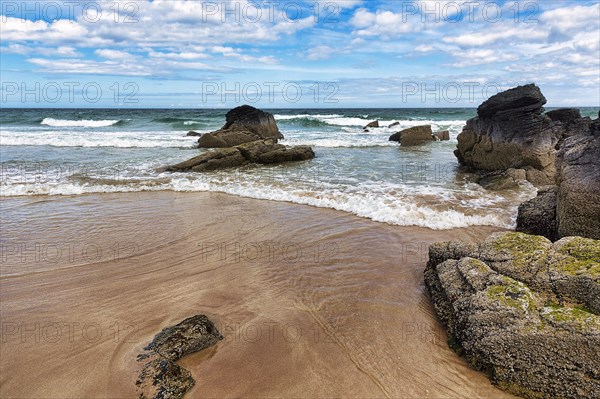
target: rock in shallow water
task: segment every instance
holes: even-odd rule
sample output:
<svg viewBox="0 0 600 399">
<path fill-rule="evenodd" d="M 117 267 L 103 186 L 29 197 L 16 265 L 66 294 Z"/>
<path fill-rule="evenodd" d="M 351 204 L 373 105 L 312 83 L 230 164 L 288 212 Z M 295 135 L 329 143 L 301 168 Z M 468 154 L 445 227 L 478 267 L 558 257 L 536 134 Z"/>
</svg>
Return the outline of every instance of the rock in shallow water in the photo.
<svg viewBox="0 0 600 399">
<path fill-rule="evenodd" d="M 198 172 L 202 172 L 237 167 L 252 163 L 263 164 L 272 164 L 308 160 L 314 158 L 315 154 L 310 146 L 303 146 L 287 147 L 281 144 L 277 144 L 272 140 L 262 140 L 242 144 L 231 148 L 216 149 L 202 154 L 184 162 L 161 169 L 160 171 L 179 172 L 189 171 Z"/>
<path fill-rule="evenodd" d="M 600 241 L 576 237 L 565 238 L 553 244 L 545 238 L 517 233 L 499 233 L 491 236 L 479 246 L 458 242 L 437 243 L 430 247 L 430 258 L 425 271 L 425 282 L 438 316 L 447 327 L 451 341 L 460 349 L 475 368 L 489 373 L 493 382 L 503 389 L 528 398 L 550 397 L 581 398 L 600 397 L 600 316 Z"/>
<path fill-rule="evenodd" d="M 428 142 L 434 141 L 435 139 L 432 132 L 431 125 L 423 125 L 421 126 L 416 126 L 402 130 L 402 131 L 395 133 L 389 137 L 389 141 L 395 141 L 399 142 L 403 146 L 410 146 L 422 144 Z"/>
<path fill-rule="evenodd" d="M 211 321 L 205 315 L 197 315 L 186 319 L 174 326 L 168 327 L 157 334 L 149 345 L 144 348 L 146 353 L 137 357 L 139 361 L 147 360 L 136 382 L 141 399 L 175 399 L 182 398 L 185 394 L 195 383 L 189 371 L 174 363 L 184 356 L 204 349 L 214 345 L 224 338 Z"/>
<path fill-rule="evenodd" d="M 277 140 L 284 137 L 279 131 L 274 118 L 272 114 L 244 104 L 229 111 L 226 116 L 226 123 L 222 128 L 214 132 L 203 134 L 198 141 L 200 148 L 221 148 L 239 145 L 243 143 L 267 139 Z"/>
<path fill-rule="evenodd" d="M 481 171 L 504 171 L 511 168 L 528 170 L 527 179 L 535 185 L 540 186 L 553 184 L 555 172 L 555 147 L 561 137 L 562 129 L 559 123 L 542 114 L 546 100 L 537 86 L 531 85 L 520 86 L 495 95 L 480 105 L 478 109 L 478 116 L 469 120 L 458 137 L 458 145 L 455 154 L 462 165 Z"/>
</svg>

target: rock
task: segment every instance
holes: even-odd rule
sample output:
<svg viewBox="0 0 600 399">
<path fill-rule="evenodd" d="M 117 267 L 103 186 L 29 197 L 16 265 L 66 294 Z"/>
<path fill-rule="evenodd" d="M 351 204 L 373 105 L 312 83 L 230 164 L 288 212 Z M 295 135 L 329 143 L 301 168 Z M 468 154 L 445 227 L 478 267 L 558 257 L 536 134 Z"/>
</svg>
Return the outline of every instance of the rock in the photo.
<svg viewBox="0 0 600 399">
<path fill-rule="evenodd" d="M 247 163 L 247 161 L 236 147 L 230 148 L 217 149 L 202 154 L 198 156 L 178 164 L 166 168 L 165 171 L 174 172 L 181 172 L 185 171 L 202 172 L 229 168 L 234 167 L 241 166 Z"/>
<path fill-rule="evenodd" d="M 174 363 L 187 354 L 194 353 L 214 345 L 224 338 L 211 321 L 205 315 L 198 315 L 186 319 L 176 325 L 164 329 L 156 335 L 151 343 L 144 348 L 145 353 L 138 356 L 138 361 L 146 361 L 140 373 L 136 384 L 140 393 L 139 397 L 144 399 L 149 398 L 161 399 L 166 398 L 182 398 L 185 394 L 195 383 L 189 371 Z"/>
<path fill-rule="evenodd" d="M 277 143 L 272 139 L 249 142 L 237 146 L 212 150 L 193 158 L 175 165 L 165 167 L 158 171 L 179 172 L 191 171 L 196 172 L 202 172 L 241 166 L 251 163 L 266 164 L 280 163 L 307 160 L 315 157 L 313 150 L 308 146 L 303 146 L 287 147 Z"/>
<path fill-rule="evenodd" d="M 493 383 L 505 390 L 527 398 L 551 397 L 580 398 L 600 397 L 600 369 L 597 365 L 600 351 L 600 241 L 576 237 L 565 238 L 553 244 L 543 237 L 510 232 L 494 234 L 478 246 L 459 242 L 436 243 L 430 247 L 430 255 L 425 272 L 425 283 L 436 312 L 448 331 L 450 346 L 461 351 L 473 367 L 488 372 Z"/>
<path fill-rule="evenodd" d="M 569 124 L 576 120 L 581 118 L 579 109 L 573 108 L 562 108 L 546 112 L 546 116 L 547 116 L 553 121 L 558 121 L 564 124 Z"/>
<path fill-rule="evenodd" d="M 162 358 L 157 358 L 145 364 L 136 382 L 138 386 L 139 398 L 142 399 L 183 398 L 186 392 L 194 386 L 195 382 L 190 372 L 170 360 Z"/>
<path fill-rule="evenodd" d="M 539 190 L 536 197 L 520 205 L 518 211 L 516 231 L 536 235 L 543 236 L 554 242 L 558 239 L 558 233 L 556 215 L 557 196 L 555 186 L 549 186 Z"/>
<path fill-rule="evenodd" d="M 256 162 L 262 164 L 272 164 L 308 160 L 314 158 L 315 155 L 312 149 L 308 146 L 302 146 L 290 147 L 280 146 L 270 151 L 260 154 Z"/>
<path fill-rule="evenodd" d="M 376 120 L 376 121 L 371 122 L 367 124 L 367 125 L 363 127 L 363 129 L 374 128 L 379 128 L 379 121 Z"/>
<path fill-rule="evenodd" d="M 200 148 L 225 148 L 231 146 L 224 139 L 217 136 L 211 133 L 207 134 L 203 134 L 200 138 L 198 142 Z"/>
<path fill-rule="evenodd" d="M 198 132 L 194 131 L 190 131 L 185 135 L 188 137 L 198 137 L 202 136 L 202 134 Z"/>
<path fill-rule="evenodd" d="M 557 183 L 558 187 L 557 202 L 557 210 L 558 232 L 559 237 L 578 236 L 600 239 L 600 140 L 598 136 L 584 135 L 579 135 L 566 138 L 558 152 L 557 165 Z"/>
<path fill-rule="evenodd" d="M 220 148 L 233 146 L 248 142 L 267 139 L 272 139 L 275 141 L 284 137 L 279 131 L 274 118 L 272 114 L 268 113 L 247 105 L 244 105 L 233 109 L 226 114 L 226 123 L 222 128 L 214 132 L 203 134 L 200 138 L 198 143 L 201 148 Z"/>
<path fill-rule="evenodd" d="M 547 190 L 540 190 L 538 197 L 521 205 L 517 219 L 517 230 L 542 235 L 554 241 L 562 237 L 577 236 L 600 239 L 600 144 L 596 130 L 600 125 L 600 119 L 578 118 L 579 111 L 570 109 L 552 111 L 548 113 L 562 129 L 562 136 L 557 146 L 560 146 L 555 163 L 557 169 L 555 186 Z M 540 185 L 545 180 L 540 170 L 526 166 L 527 181 Z"/>
<path fill-rule="evenodd" d="M 398 126 L 401 124 L 398 122 L 393 122 L 392 124 L 388 125 L 388 128 L 392 128 L 393 127 Z"/>
<path fill-rule="evenodd" d="M 546 100 L 537 86 L 532 84 L 518 87 L 495 95 L 479 106 L 478 116 L 469 120 L 458 137 L 458 145 L 455 154 L 461 164 L 477 171 L 504 171 L 511 168 L 528 170 L 527 179 L 537 186 L 548 185 L 554 183 L 556 147 L 562 133 L 562 127 L 547 116 L 542 114 L 543 110 L 542 106 Z"/>
<path fill-rule="evenodd" d="M 448 130 L 444 130 L 436 133 L 434 135 L 435 138 L 440 141 L 446 141 L 450 140 L 450 135 Z"/>
<path fill-rule="evenodd" d="M 517 188 L 521 184 L 526 181 L 527 173 L 524 169 L 513 169 L 511 168 L 504 172 L 493 172 L 487 173 L 480 178 L 478 182 L 481 186 L 489 190 L 496 191 Z"/>
<path fill-rule="evenodd" d="M 389 137 L 389 141 L 393 141 L 398 142 L 400 141 L 401 132 L 396 132 Z"/>
<path fill-rule="evenodd" d="M 480 105 L 477 110 L 479 118 L 490 117 L 500 112 L 518 109 L 526 109 L 539 110 L 546 103 L 546 99 L 542 94 L 538 86 L 534 84 L 527 84 L 529 85 L 519 86 L 494 95 Z"/>
<path fill-rule="evenodd" d="M 186 319 L 174 326 L 168 327 L 164 329 L 155 336 L 152 342 L 145 347 L 145 350 L 154 352 L 165 358 L 175 361 L 188 354 L 193 353 L 214 345 L 224 338 L 211 321 L 205 315 L 197 315 Z"/>
<path fill-rule="evenodd" d="M 406 129 L 405 129 L 390 136 L 389 141 L 399 141 L 402 146 L 409 146 L 422 144 L 428 142 L 434 141 L 431 125 L 423 125 L 421 126 L 416 126 Z"/>
</svg>

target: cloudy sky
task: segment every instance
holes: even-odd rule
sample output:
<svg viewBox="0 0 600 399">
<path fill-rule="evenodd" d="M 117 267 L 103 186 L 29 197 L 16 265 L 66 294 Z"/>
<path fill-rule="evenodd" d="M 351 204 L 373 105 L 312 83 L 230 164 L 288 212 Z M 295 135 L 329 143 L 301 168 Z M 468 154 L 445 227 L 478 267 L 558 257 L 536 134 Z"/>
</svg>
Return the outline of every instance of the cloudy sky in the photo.
<svg viewBox="0 0 600 399">
<path fill-rule="evenodd" d="M 529 1 L 507 2 L 334 0 L 330 1 L 163 1 L 1 1 L 1 54 L 2 106 L 145 107 L 226 107 L 244 102 L 261 107 L 318 108 L 353 107 L 476 107 L 483 99 L 501 90 L 518 84 L 536 82 L 548 98 L 548 106 L 598 106 L 600 102 L 600 10 L 598 1 Z"/>
</svg>

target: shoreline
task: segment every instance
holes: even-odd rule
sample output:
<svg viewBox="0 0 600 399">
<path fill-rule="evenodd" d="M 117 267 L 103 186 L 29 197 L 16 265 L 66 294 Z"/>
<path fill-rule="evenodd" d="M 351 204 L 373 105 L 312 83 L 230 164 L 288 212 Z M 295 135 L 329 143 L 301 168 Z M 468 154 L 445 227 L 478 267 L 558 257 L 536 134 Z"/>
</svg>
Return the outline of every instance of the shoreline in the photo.
<svg viewBox="0 0 600 399">
<path fill-rule="evenodd" d="M 21 231 L 15 240 L 44 243 L 49 235 L 54 243 L 92 243 L 102 249 L 134 241 L 138 244 L 135 252 L 111 260 L 110 255 L 64 270 L 52 270 L 52 264 L 39 265 L 30 254 L 25 264 L 9 253 L 2 274 L 11 268 L 28 269 L 30 274 L 0 279 L 3 331 L 2 352 L 11 363 L 1 361 L 2 397 L 135 396 L 136 356 L 160 329 L 200 312 L 212 319 L 225 337 L 216 347 L 185 357 L 179 363 L 192 372 L 197 383 L 187 397 L 343 396 L 358 397 L 513 397 L 492 386 L 484 374 L 474 371 L 446 345 L 445 334 L 425 294 L 422 274 L 426 259 L 426 246 L 433 241 L 458 238 L 475 241 L 500 228 L 478 227 L 445 231 L 388 225 L 331 209 L 215 193 L 141 192 L 50 198 L 44 201 L 9 200 L 2 203 L 18 202 L 2 220 L 8 219 L 7 232 Z M 17 220 L 21 208 L 25 207 L 31 220 Z M 55 359 L 52 366 L 43 365 L 42 359 Z M 32 387 L 26 382 L 32 379 L 44 382 Z M 44 266 L 50 269 L 41 273 L 30 273 Z M 31 217 L 37 213 L 48 215 L 47 219 Z"/>
</svg>

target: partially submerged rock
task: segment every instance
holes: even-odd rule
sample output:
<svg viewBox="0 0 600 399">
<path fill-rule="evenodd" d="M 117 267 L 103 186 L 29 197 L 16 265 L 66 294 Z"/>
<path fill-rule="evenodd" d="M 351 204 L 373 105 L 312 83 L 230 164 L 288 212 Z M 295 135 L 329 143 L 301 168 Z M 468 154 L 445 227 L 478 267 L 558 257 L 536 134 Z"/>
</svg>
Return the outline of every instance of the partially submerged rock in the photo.
<svg viewBox="0 0 600 399">
<path fill-rule="evenodd" d="M 489 373 L 493 383 L 510 392 L 529 398 L 551 397 L 578 398 L 600 397 L 600 315 L 600 241 L 576 237 L 567 237 L 553 244 L 545 238 L 518 233 L 499 233 L 491 235 L 481 246 L 454 241 L 435 244 L 430 247 L 429 259 L 425 272 L 425 282 L 436 312 L 448 330 L 451 346 L 461 351 L 475 368 Z"/>
<path fill-rule="evenodd" d="M 543 114 L 543 106 L 547 101 L 537 86 L 532 84 L 511 89 L 493 96 L 478 107 L 478 116 L 469 120 L 458 137 L 458 145 L 455 154 L 461 164 L 477 171 L 504 171 L 508 169 L 526 169 L 527 179 L 536 186 L 553 184 L 555 173 L 555 147 L 561 136 L 561 128 L 549 117 Z"/>
<path fill-rule="evenodd" d="M 274 118 L 272 114 L 268 113 L 247 105 L 244 105 L 233 109 L 226 114 L 226 123 L 222 128 L 214 132 L 203 134 L 198 141 L 200 148 L 219 148 L 230 147 L 253 141 L 268 139 L 277 140 L 284 137 L 279 131 Z"/>
<path fill-rule="evenodd" d="M 156 335 L 151 343 L 143 349 L 147 352 L 137 357 L 139 361 L 146 360 L 137 381 L 140 399 L 151 399 L 182 398 L 185 394 L 195 383 L 189 371 L 174 363 L 184 356 L 204 349 L 214 345 L 224 338 L 211 321 L 205 315 L 198 315 L 186 319 L 176 325 L 164 329 Z"/>
<path fill-rule="evenodd" d="M 198 132 L 194 131 L 190 131 L 185 135 L 188 137 L 198 137 L 202 136 L 202 134 Z"/>
<path fill-rule="evenodd" d="M 513 169 L 511 168 L 504 172 L 499 171 L 486 173 L 478 179 L 478 184 L 489 190 L 503 190 L 515 188 L 517 187 L 527 180 L 526 178 L 527 174 L 524 169 Z"/>
<path fill-rule="evenodd" d="M 434 141 L 435 139 L 432 132 L 431 125 L 421 125 L 408 128 L 394 134 L 389 137 L 389 141 L 395 141 L 399 142 L 403 146 L 410 146 L 422 144 L 428 142 Z"/>
<path fill-rule="evenodd" d="M 434 138 L 437 140 L 442 141 L 446 141 L 450 140 L 450 134 L 448 130 L 444 130 L 433 134 Z"/>
<path fill-rule="evenodd" d="M 371 122 L 364 126 L 363 129 L 374 128 L 379 128 L 379 121 L 377 120 L 372 122 Z"/>
<path fill-rule="evenodd" d="M 395 122 L 394 122 L 389 125 L 388 124 L 388 128 L 392 128 L 393 127 L 401 125 L 399 124 L 401 123 L 397 121 Z"/>
<path fill-rule="evenodd" d="M 202 154 L 198 156 L 178 164 L 166 167 L 162 171 L 177 172 L 191 171 L 196 172 L 202 172 L 241 166 L 252 163 L 261 164 L 271 164 L 298 161 L 302 161 L 314 158 L 315 154 L 309 146 L 304 146 L 286 147 L 270 139 L 268 140 L 255 141 L 228 148 L 216 149 Z"/>
</svg>

